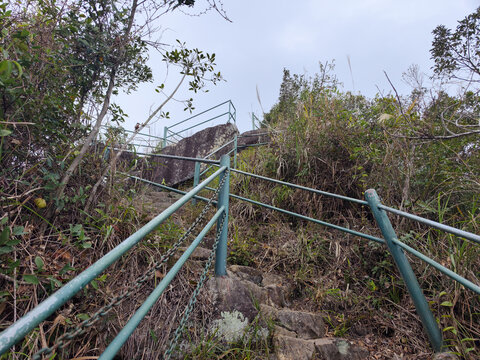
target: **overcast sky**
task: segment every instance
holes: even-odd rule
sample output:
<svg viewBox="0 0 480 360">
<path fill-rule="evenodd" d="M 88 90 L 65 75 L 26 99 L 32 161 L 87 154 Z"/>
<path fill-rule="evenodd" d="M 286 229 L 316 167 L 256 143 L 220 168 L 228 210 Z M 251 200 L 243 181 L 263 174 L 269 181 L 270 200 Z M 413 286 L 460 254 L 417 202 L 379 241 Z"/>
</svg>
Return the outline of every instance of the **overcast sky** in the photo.
<svg viewBox="0 0 480 360">
<path fill-rule="evenodd" d="M 188 16 L 179 12 L 168 14 L 162 18 L 163 33 L 161 42 L 172 43 L 177 39 L 186 42 L 187 46 L 216 54 L 217 67 L 226 80 L 216 86 L 210 85 L 208 93 L 190 94 L 184 90 L 177 98 L 193 97 L 196 111 L 201 111 L 229 99 L 234 103 L 237 110 L 237 125 L 241 131 L 251 130 L 250 114 L 253 110 L 260 118 L 262 113 L 257 97 L 256 86 L 264 109 L 267 113 L 277 100 L 284 67 L 293 73 L 314 75 L 318 70 L 318 63 L 336 59 L 336 75 L 344 85 L 344 89 L 372 97 L 380 90 L 387 94 L 391 89 L 383 73 L 384 69 L 401 93 L 407 93 L 409 89 L 401 80 L 402 73 L 412 64 L 417 64 L 425 72 L 429 73 L 432 65 L 429 51 L 432 40 L 432 31 L 439 23 L 455 29 L 458 21 L 474 11 L 479 4 L 477 0 L 243 0 L 223 0 L 225 10 L 232 22 L 227 22 L 214 11 L 201 16 Z M 152 107 L 164 100 L 153 89 L 164 80 L 166 73 L 164 64 L 159 56 L 152 52 L 150 62 L 156 81 L 152 84 L 141 85 L 136 93 L 118 96 L 115 100 L 130 115 L 125 127 L 132 130 L 136 122 L 144 121 Z M 173 102 L 164 108 L 171 113 L 172 120 L 160 119 L 145 132 L 162 136 L 163 127 L 191 116 L 183 111 L 183 107 Z M 205 6 L 203 0 L 197 0 L 196 8 L 185 10 L 192 14 L 199 13 Z M 173 88 L 176 78 L 170 73 L 166 85 L 167 90 Z M 348 65 L 347 57 L 351 60 L 353 82 Z"/>
</svg>

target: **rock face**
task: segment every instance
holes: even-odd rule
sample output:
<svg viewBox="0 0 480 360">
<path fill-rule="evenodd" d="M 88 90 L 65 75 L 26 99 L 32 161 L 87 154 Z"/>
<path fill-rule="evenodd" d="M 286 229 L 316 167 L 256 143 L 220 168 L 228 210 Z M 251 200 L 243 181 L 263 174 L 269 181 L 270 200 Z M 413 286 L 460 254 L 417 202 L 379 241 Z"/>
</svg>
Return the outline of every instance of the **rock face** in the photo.
<svg viewBox="0 0 480 360">
<path fill-rule="evenodd" d="M 265 143 L 270 141 L 270 136 L 266 135 L 268 131 L 267 129 L 263 128 L 259 129 L 258 129 L 245 132 L 241 134 L 238 138 L 237 147 L 238 145 L 239 150 L 246 147 L 248 145 L 256 144 L 261 143 Z"/>
<path fill-rule="evenodd" d="M 360 360 L 367 359 L 369 354 L 367 350 L 347 340 L 339 338 L 326 338 L 326 327 L 322 314 L 291 310 L 287 308 L 285 298 L 290 290 L 281 277 L 271 274 L 263 274 L 259 271 L 249 267 L 232 265 L 227 272 L 227 276 L 210 279 L 206 286 L 216 305 L 218 313 L 228 311 L 228 312 L 239 311 L 250 321 L 260 317 L 264 324 L 273 323 L 273 342 L 275 354 L 271 359 L 284 360 Z"/>
<path fill-rule="evenodd" d="M 229 123 L 204 129 L 189 137 L 183 139 L 178 142 L 163 149 L 161 153 L 164 154 L 198 158 L 202 158 L 232 139 L 239 132 L 235 125 Z M 170 186 L 173 186 L 192 178 L 194 173 L 194 162 L 190 161 L 171 159 L 156 157 L 148 157 L 148 165 L 143 172 L 143 177 L 149 180 L 159 183 L 165 183 Z M 227 146 L 216 154 L 218 159 L 222 155 L 228 152 L 232 148 Z"/>
</svg>

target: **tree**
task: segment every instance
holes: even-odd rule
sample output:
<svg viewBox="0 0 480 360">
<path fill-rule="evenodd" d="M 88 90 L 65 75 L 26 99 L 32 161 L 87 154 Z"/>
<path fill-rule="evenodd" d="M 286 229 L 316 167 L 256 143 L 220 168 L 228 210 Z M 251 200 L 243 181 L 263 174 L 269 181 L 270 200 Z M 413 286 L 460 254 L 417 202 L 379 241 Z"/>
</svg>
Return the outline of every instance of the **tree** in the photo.
<svg viewBox="0 0 480 360">
<path fill-rule="evenodd" d="M 433 30 L 434 38 L 430 52 L 435 63 L 434 71 L 437 75 L 469 82 L 480 82 L 480 6 L 476 11 L 462 19 L 454 31 L 443 25 L 439 25 Z"/>
<path fill-rule="evenodd" d="M 158 115 L 180 86 L 188 83 L 190 89 L 195 92 L 201 89 L 210 81 L 215 82 L 221 78 L 220 73 L 215 71 L 215 56 L 196 49 L 188 49 L 183 43 L 163 44 L 151 40 L 155 35 L 155 25 L 160 17 L 178 8 L 193 5 L 193 0 L 140 1 L 136 0 L 87 0 L 25 1 L 11 2 L 0 0 L 0 149 L 1 173 L 10 179 L 25 178 L 22 174 L 27 171 L 32 182 L 29 188 L 41 187 L 50 209 L 47 218 L 53 215 L 53 210 L 60 211 L 79 188 L 78 169 L 89 157 L 88 166 L 93 170 L 102 166 L 102 162 L 93 158 L 89 151 L 106 119 L 122 112 L 116 104 L 111 104 L 111 97 L 120 90 L 131 91 L 140 83 L 153 80 L 151 70 L 146 64 L 149 49 L 153 48 L 163 53 L 166 66 L 176 66 L 183 75 L 172 94 L 163 94 L 163 84 L 157 87 L 158 92 L 165 95 L 165 101 L 136 129 L 139 133 L 148 122 Z M 225 16 L 218 0 L 205 0 L 207 6 Z M 97 181 L 91 173 L 82 183 L 87 191 L 92 179 Z M 42 171 L 40 175 L 28 169 L 38 169 Z M 188 98 L 186 107 L 192 107 L 192 101 Z M 77 179 L 74 184 L 70 184 L 73 177 Z"/>
<path fill-rule="evenodd" d="M 170 0 L 158 5 L 154 2 L 141 2 L 144 8 L 144 12 L 148 14 L 147 23 L 139 25 L 134 30 L 134 25 L 139 4 L 138 0 L 133 0 L 130 5 L 118 10 L 114 3 L 107 0 L 100 0 L 106 4 L 100 14 L 108 14 L 107 19 L 113 24 L 124 24 L 119 29 L 112 25 L 116 31 L 108 33 L 107 39 L 114 39 L 113 46 L 103 45 L 108 51 L 104 54 L 96 54 L 95 58 L 102 63 L 107 61 L 107 55 L 111 59 L 110 66 L 106 70 L 101 83 L 106 90 L 99 95 L 103 103 L 92 130 L 85 140 L 78 154 L 69 166 L 62 179 L 55 198 L 61 198 L 66 187 L 73 175 L 85 156 L 92 142 L 96 137 L 110 108 L 110 100 L 116 86 L 127 84 L 133 84 L 137 81 L 148 81 L 151 77 L 150 69 L 138 65 L 135 61 L 146 49 L 145 42 L 142 38 L 142 29 L 152 26 L 148 23 L 156 19 L 158 13 L 163 14 L 173 10 L 182 5 L 189 6 L 194 4 L 194 0 Z M 205 54 L 197 49 L 188 51 L 183 44 L 179 42 L 181 49 L 164 53 L 164 62 L 181 66 L 182 77 L 172 94 L 167 97 L 167 101 L 162 103 L 146 121 L 136 128 L 135 134 L 128 139 L 127 144 L 135 137 L 175 94 L 187 76 L 191 77 L 190 90 L 196 91 L 204 86 L 205 73 L 214 71 L 214 55 Z M 102 176 L 94 186 L 87 204 L 87 209 L 95 196 L 96 191 L 101 182 Z M 97 14 L 96 0 L 90 0 L 88 10 L 93 9 L 93 15 Z M 211 80 L 215 82 L 222 77 L 219 73 L 214 73 Z M 97 28 L 102 28 L 102 24 L 98 24 Z M 119 153 L 113 163 L 114 163 L 120 154 Z M 140 56 L 141 60 L 145 59 Z"/>
</svg>

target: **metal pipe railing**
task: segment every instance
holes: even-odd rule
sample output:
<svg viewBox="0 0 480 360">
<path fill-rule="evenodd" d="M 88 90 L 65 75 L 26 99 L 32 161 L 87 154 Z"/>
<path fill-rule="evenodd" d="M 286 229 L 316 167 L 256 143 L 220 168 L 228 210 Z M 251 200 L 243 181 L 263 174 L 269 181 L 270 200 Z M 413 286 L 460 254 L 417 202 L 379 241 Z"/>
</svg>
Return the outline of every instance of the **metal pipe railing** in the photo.
<svg viewBox="0 0 480 360">
<path fill-rule="evenodd" d="M 190 191 L 164 211 L 101 258 L 33 309 L 1 333 L 0 334 L 0 355 L 4 353 L 12 346 L 22 339 L 41 322 L 47 318 L 89 283 L 97 277 L 107 268 L 157 227 L 182 206 L 190 200 L 216 178 L 227 170 L 228 166 L 222 165 L 217 171 L 206 179 L 195 188 Z"/>
<path fill-rule="evenodd" d="M 128 150 L 120 149 L 113 149 L 115 150 L 133 153 L 139 155 L 140 155 L 165 158 L 172 159 L 189 161 L 206 163 L 208 164 L 212 164 L 219 165 L 220 161 L 218 160 L 212 160 L 201 158 L 196 158 L 180 156 L 163 154 L 158 154 L 146 153 Z"/>
<path fill-rule="evenodd" d="M 98 360 L 110 360 L 114 358 L 116 354 L 138 326 L 141 321 L 147 314 L 152 307 L 157 301 L 188 259 L 193 252 L 204 238 L 207 233 L 219 219 L 221 215 L 227 211 L 226 207 L 221 205 L 216 213 L 178 260 L 168 272 L 162 280 L 144 302 L 105 350 Z"/>
<path fill-rule="evenodd" d="M 169 129 L 186 122 L 190 120 L 206 113 L 221 106 L 226 104 L 230 102 L 234 108 L 235 109 L 231 100 L 228 100 L 224 102 L 208 109 L 201 112 L 188 118 L 183 120 L 168 127 Z"/>
<path fill-rule="evenodd" d="M 196 127 L 204 124 L 208 122 L 229 114 L 229 112 L 226 112 L 209 119 L 196 124 L 191 126 L 187 128 L 182 130 L 182 132 L 184 132 L 192 129 Z M 175 135 L 178 135 L 178 133 L 173 133 L 169 135 L 167 135 L 167 139 Z M 171 127 L 167 128 L 170 129 Z"/>
<path fill-rule="evenodd" d="M 415 215 L 396 209 L 380 204 L 379 203 L 379 208 L 384 210 L 395 214 L 427 225 L 435 228 L 452 234 L 472 241 L 480 244 L 480 236 L 443 224 Z"/>
<path fill-rule="evenodd" d="M 230 197 L 251 203 L 260 206 L 273 210 L 305 220 L 338 230 L 357 236 L 380 243 L 385 243 L 383 239 L 346 228 L 316 219 L 296 213 L 283 209 L 270 205 L 266 204 L 250 199 L 239 196 L 238 195 L 230 194 Z M 205 188 L 209 190 L 215 190 L 211 188 L 207 187 Z"/>
<path fill-rule="evenodd" d="M 442 334 L 430 309 L 416 277 L 407 258 L 401 248 L 396 242 L 397 236 L 385 211 L 380 208 L 380 200 L 375 190 L 370 189 L 365 192 L 365 197 L 369 205 L 386 242 L 388 248 L 406 285 L 418 313 L 429 338 L 431 344 L 436 352 L 440 352 L 443 347 L 443 343 Z"/>
<path fill-rule="evenodd" d="M 208 159 L 209 158 L 227 146 L 235 142 L 235 139 L 234 139 L 230 141 L 221 146 L 210 153 L 204 157 L 204 159 Z"/>
<path fill-rule="evenodd" d="M 327 192 L 311 188 L 282 181 L 255 174 L 243 171 L 236 169 L 231 169 L 231 171 L 237 173 L 268 181 L 298 189 L 304 190 L 318 194 L 356 203 L 363 205 L 368 205 L 367 201 L 362 200 L 348 197 Z M 213 165 L 216 166 L 218 165 Z"/>
<path fill-rule="evenodd" d="M 183 195 L 187 194 L 187 192 L 177 189 L 145 179 L 135 176 L 131 175 L 121 172 L 118 173 L 128 177 L 129 177 L 138 181 L 140 181 L 162 189 Z M 207 202 L 209 201 L 209 199 L 198 195 L 194 195 L 192 199 L 201 200 Z M 216 205 L 217 201 L 216 202 L 215 200 L 211 202 Z"/>
</svg>

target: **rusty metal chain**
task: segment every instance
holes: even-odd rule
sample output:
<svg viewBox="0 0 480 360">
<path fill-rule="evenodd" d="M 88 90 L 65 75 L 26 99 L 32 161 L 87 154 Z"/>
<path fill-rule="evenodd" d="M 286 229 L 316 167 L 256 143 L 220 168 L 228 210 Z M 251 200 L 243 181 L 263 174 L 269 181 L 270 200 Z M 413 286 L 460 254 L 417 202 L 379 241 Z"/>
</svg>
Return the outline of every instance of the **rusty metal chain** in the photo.
<svg viewBox="0 0 480 360">
<path fill-rule="evenodd" d="M 173 352 L 178 345 L 178 341 L 184 330 L 185 326 L 194 307 L 197 300 L 198 295 L 207 277 L 208 272 L 212 264 L 220 239 L 221 233 L 223 231 L 218 231 L 209 257 L 195 289 L 191 296 L 188 304 L 177 328 L 164 354 L 164 360 L 169 360 Z M 220 224 L 219 229 L 223 229 L 224 223 L 226 218 L 226 214 L 224 213 Z"/>
<path fill-rule="evenodd" d="M 155 272 L 161 268 L 163 264 L 169 260 L 187 238 L 204 218 L 212 204 L 219 191 L 225 183 L 227 176 L 223 177 L 214 193 L 198 216 L 180 239 L 158 260 L 153 263 L 153 266 L 148 269 L 145 274 L 140 277 L 121 294 L 112 299 L 110 303 L 100 309 L 88 319 L 83 321 L 73 329 L 60 336 L 56 341 L 54 345 L 50 347 L 46 347 L 41 349 L 33 355 L 33 360 L 41 360 L 43 355 L 48 356 L 56 349 L 61 349 L 68 345 L 76 337 L 82 334 L 88 329 L 98 322 L 101 318 L 108 314 L 113 308 L 121 304 L 127 298 L 136 292 L 148 281 L 154 276 Z"/>
</svg>

